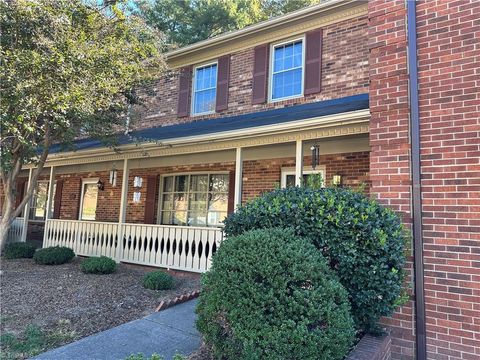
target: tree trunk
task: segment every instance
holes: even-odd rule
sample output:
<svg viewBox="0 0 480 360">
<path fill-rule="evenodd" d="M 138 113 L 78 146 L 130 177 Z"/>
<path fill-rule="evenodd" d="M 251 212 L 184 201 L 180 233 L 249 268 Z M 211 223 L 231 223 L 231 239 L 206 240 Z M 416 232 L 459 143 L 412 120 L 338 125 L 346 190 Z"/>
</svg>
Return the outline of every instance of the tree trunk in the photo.
<svg viewBox="0 0 480 360">
<path fill-rule="evenodd" d="M 5 204 L 4 204 L 2 216 L 0 220 L 0 252 L 2 252 L 6 244 L 7 238 L 8 233 L 13 222 L 15 218 L 13 211 L 14 207 L 13 205 L 11 196 L 7 196 L 7 188 L 10 193 L 9 185 L 4 184 L 5 200 Z"/>
</svg>

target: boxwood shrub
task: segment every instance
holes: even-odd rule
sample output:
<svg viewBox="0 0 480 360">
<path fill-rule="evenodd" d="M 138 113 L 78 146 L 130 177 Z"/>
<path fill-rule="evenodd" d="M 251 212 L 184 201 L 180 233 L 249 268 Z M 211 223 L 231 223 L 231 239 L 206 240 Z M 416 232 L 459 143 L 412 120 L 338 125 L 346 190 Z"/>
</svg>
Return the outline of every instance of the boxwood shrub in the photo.
<svg viewBox="0 0 480 360">
<path fill-rule="evenodd" d="M 57 265 L 66 263 L 72 260 L 76 256 L 73 250 L 67 247 L 54 246 L 56 247 L 50 247 L 37 250 L 34 255 L 33 258 L 36 263 L 46 265 Z"/>
<path fill-rule="evenodd" d="M 86 273 L 97 274 L 108 274 L 113 273 L 117 270 L 117 265 L 115 261 L 109 257 L 103 256 L 98 257 L 91 257 L 84 260 L 80 265 L 82 272 Z"/>
<path fill-rule="evenodd" d="M 304 360 L 313 359 L 327 360 L 343 359 L 351 346 L 355 333 L 347 292 L 329 268 L 324 258 L 308 240 L 300 238 L 290 229 L 270 229 L 266 230 L 255 230 L 227 239 L 213 258 L 212 267 L 202 278 L 202 289 L 197 309 L 198 319 L 196 325 L 218 359 L 300 359 Z"/>
<path fill-rule="evenodd" d="M 295 234 L 309 239 L 322 253 L 327 259 L 331 268 L 335 270 L 342 284 L 348 291 L 354 319 L 358 329 L 369 331 L 377 331 L 376 323 L 381 316 L 390 316 L 402 297 L 405 258 L 404 247 L 406 242 L 404 229 L 398 216 L 392 211 L 379 205 L 376 201 L 368 198 L 358 192 L 343 188 L 312 189 L 303 187 L 275 190 L 251 201 L 227 218 L 225 222 L 225 231 L 228 237 L 237 235 L 249 230 L 276 227 L 291 228 Z"/>
<path fill-rule="evenodd" d="M 147 273 L 144 277 L 143 282 L 143 286 L 148 289 L 157 290 L 166 290 L 174 288 L 174 280 L 173 276 L 162 271 L 152 271 L 154 272 Z"/>
<path fill-rule="evenodd" d="M 6 244 L 3 255 L 4 254 L 5 258 L 9 259 L 28 258 L 32 258 L 36 250 L 36 248 L 34 244 L 26 242 L 13 242 L 13 243 Z"/>
</svg>

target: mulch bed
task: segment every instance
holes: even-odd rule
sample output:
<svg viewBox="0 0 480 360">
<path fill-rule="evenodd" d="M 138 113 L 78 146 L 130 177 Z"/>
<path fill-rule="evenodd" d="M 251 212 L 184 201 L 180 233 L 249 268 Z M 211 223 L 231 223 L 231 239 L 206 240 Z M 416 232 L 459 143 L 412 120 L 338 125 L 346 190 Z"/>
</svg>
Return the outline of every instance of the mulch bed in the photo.
<svg viewBox="0 0 480 360">
<path fill-rule="evenodd" d="M 1 323 L 0 330 L 2 334 L 7 332 L 19 334 L 30 324 L 36 324 L 45 331 L 57 326 L 58 322 L 66 320 L 77 339 L 108 329 L 152 313 L 160 303 L 199 289 L 200 285 L 199 276 L 173 274 L 177 283 L 173 290 L 157 291 L 146 289 L 142 286 L 143 275 L 147 272 L 145 269 L 135 268 L 120 264 L 116 273 L 107 275 L 95 275 L 82 273 L 78 264 L 83 260 L 77 258 L 70 263 L 56 266 L 44 266 L 35 264 L 32 259 L 1 260 Z"/>
</svg>

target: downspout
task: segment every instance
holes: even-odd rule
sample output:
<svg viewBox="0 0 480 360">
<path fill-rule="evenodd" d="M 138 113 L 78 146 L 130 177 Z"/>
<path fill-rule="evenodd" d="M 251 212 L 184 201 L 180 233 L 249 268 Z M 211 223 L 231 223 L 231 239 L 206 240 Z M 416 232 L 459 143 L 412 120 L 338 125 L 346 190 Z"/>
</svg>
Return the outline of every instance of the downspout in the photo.
<svg viewBox="0 0 480 360">
<path fill-rule="evenodd" d="M 420 153 L 420 128 L 418 86 L 417 47 L 416 16 L 416 1 L 412 0 L 407 0 L 407 30 L 408 39 L 407 50 L 409 81 L 410 123 L 412 194 L 413 242 L 414 240 L 414 271 L 415 293 L 416 360 L 427 360 L 426 347 L 426 332 L 425 307 L 423 253 L 422 210 L 421 174 Z"/>
</svg>

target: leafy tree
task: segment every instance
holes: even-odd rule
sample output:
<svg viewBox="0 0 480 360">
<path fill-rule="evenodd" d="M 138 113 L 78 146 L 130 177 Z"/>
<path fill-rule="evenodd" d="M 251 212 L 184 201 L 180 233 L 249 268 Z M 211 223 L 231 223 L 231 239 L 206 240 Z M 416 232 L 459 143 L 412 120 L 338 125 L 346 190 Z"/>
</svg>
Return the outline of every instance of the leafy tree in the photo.
<svg viewBox="0 0 480 360">
<path fill-rule="evenodd" d="M 151 25 L 165 33 L 168 43 L 174 47 L 186 45 L 215 36 L 228 31 L 235 30 L 271 17 L 281 15 L 319 2 L 321 0 L 142 0 L 138 6 L 138 11 L 145 20 Z"/>
<path fill-rule="evenodd" d="M 106 141 L 113 139 L 113 135 L 125 126 L 125 111 L 135 98 L 132 90 L 150 80 L 158 77 L 164 68 L 161 37 L 157 30 L 152 30 L 137 16 L 126 16 L 122 8 L 123 4 L 112 0 L 98 6 L 98 1 L 85 2 L 81 0 L 18 0 L 14 1 L 0 0 L 1 49 L 0 54 L 0 113 L 1 119 L 0 156 L 0 174 L 3 185 L 4 200 L 0 225 L 0 245 L 3 250 L 9 228 L 15 217 L 19 215 L 27 202 L 31 199 L 37 179 L 45 164 L 52 144 L 59 144 L 67 148 L 78 135 L 100 138 Z M 36 165 L 26 196 L 15 209 L 16 187 L 17 179 L 23 167 L 30 163 Z"/>
</svg>

